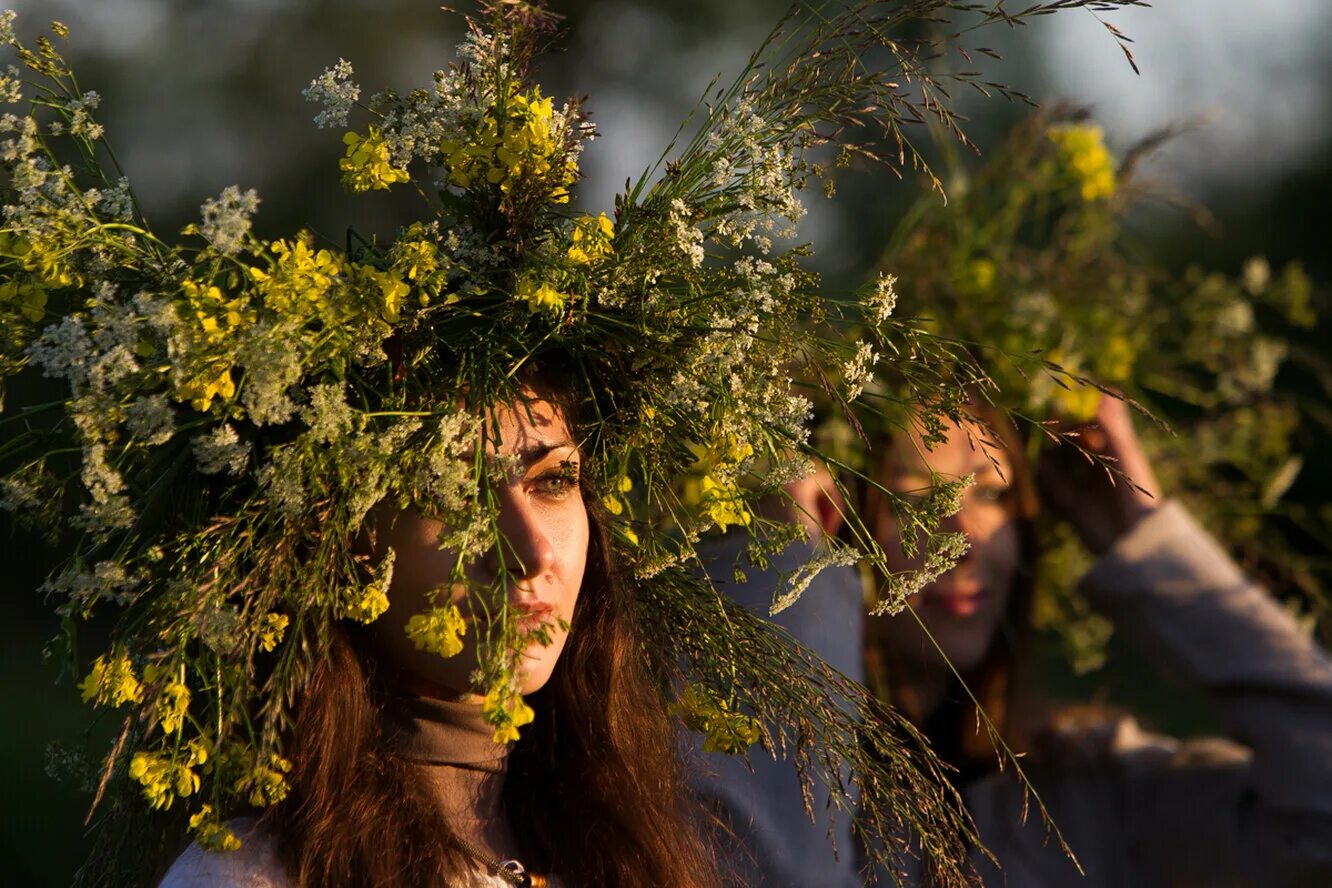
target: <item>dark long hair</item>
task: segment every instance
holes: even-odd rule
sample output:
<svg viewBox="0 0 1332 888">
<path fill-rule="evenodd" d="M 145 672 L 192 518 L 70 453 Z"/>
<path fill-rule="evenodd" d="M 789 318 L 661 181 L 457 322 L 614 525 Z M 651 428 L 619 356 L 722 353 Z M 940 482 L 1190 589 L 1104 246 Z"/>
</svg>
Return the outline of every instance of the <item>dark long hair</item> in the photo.
<svg viewBox="0 0 1332 888">
<path fill-rule="evenodd" d="M 597 498 L 585 490 L 591 527 L 587 567 L 564 651 L 546 687 L 527 698 L 537 714 L 512 751 L 503 789 L 505 809 L 526 863 L 536 872 L 554 872 L 569 886 L 709 886 L 717 883 L 715 866 L 702 836 L 703 820 L 692 815 L 662 684 L 650 671 L 638 636 L 634 602 L 611 568 L 607 538 L 596 515 Z M 308 683 L 286 748 L 293 763 L 290 796 L 264 814 L 263 825 L 277 837 L 289 874 L 297 886 L 444 886 L 473 866 L 412 765 L 388 753 L 382 717 L 389 681 L 370 648 L 347 628 L 335 627 L 327 652 Z"/>
</svg>

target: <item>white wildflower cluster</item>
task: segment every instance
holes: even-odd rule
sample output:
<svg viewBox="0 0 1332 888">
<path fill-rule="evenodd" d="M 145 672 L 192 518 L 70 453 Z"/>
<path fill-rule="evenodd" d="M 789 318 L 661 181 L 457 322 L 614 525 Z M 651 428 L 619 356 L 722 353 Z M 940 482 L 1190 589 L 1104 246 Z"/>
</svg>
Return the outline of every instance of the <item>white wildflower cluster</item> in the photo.
<svg viewBox="0 0 1332 888">
<path fill-rule="evenodd" d="M 376 95 L 371 102 L 372 107 L 384 107 L 381 123 L 394 162 L 402 167 L 416 157 L 430 164 L 438 164 L 445 155 L 444 144 L 457 138 L 460 127 L 468 124 L 475 125 L 479 119 L 479 111 L 469 106 L 469 97 L 462 77 L 457 71 L 439 70 L 433 75 L 431 91 L 418 90 L 394 103 L 387 102 L 387 96 Z M 437 188 L 447 187 L 447 169 L 440 167 Z"/>
<path fill-rule="evenodd" d="M 290 445 L 269 450 L 269 460 L 258 472 L 257 479 L 260 486 L 267 494 L 276 510 L 289 516 L 296 516 L 304 510 L 308 503 L 307 487 L 308 483 L 302 452 Z"/>
<path fill-rule="evenodd" d="M 766 473 L 766 480 L 769 485 L 781 486 L 808 478 L 815 471 L 815 463 L 808 457 L 799 453 L 795 453 L 787 458 L 776 461 Z"/>
<path fill-rule="evenodd" d="M 474 69 L 492 72 L 496 81 L 507 81 L 512 72 L 512 67 L 506 61 L 510 53 L 510 39 L 503 34 L 479 32 L 470 28 L 455 49 L 460 65 L 469 66 Z"/>
<path fill-rule="evenodd" d="M 76 565 L 45 582 L 38 590 L 43 594 L 57 596 L 64 602 L 61 606 L 62 612 L 76 613 L 88 610 L 97 602 L 105 601 L 124 606 L 132 601 L 141 587 L 144 575 L 140 572 L 129 572 L 122 563 L 114 561 L 101 561 L 90 570 L 81 565 Z"/>
<path fill-rule="evenodd" d="M 0 159 L 6 163 L 17 165 L 20 160 L 31 158 L 39 144 L 38 140 L 39 132 L 37 122 L 31 117 L 7 113 L 0 116 L 0 133 L 17 133 L 16 137 L 0 141 Z M 50 168 L 45 158 L 31 160 L 20 169 L 16 167 L 11 176 L 20 176 L 19 182 L 14 183 L 16 190 L 20 182 L 28 188 L 38 187 L 43 183 Z"/>
<path fill-rule="evenodd" d="M 424 500 L 444 512 L 461 510 L 476 491 L 476 483 L 467 452 L 474 442 L 478 425 L 476 419 L 458 411 L 442 417 L 428 443 L 420 452 L 420 457 L 409 483 Z"/>
<path fill-rule="evenodd" d="M 871 345 L 868 341 L 862 340 L 857 343 L 857 350 L 854 356 L 842 367 L 846 386 L 845 396 L 848 403 L 860 397 L 865 387 L 873 378 L 874 367 L 878 357 Z"/>
<path fill-rule="evenodd" d="M 137 398 L 127 406 L 124 411 L 126 429 L 134 437 L 147 446 L 158 446 L 170 440 L 175 431 L 175 414 L 165 395 L 161 393 Z"/>
<path fill-rule="evenodd" d="M 134 202 L 127 177 L 120 177 L 114 186 L 102 190 L 98 206 L 99 210 L 112 220 L 126 222 L 132 220 L 134 215 Z"/>
<path fill-rule="evenodd" d="M 308 427 L 307 437 L 317 443 L 329 444 L 339 440 L 351 431 L 356 419 L 356 413 L 347 403 L 343 386 L 335 384 L 320 384 L 308 389 L 309 403 L 300 410 L 301 418 Z"/>
<path fill-rule="evenodd" d="M 863 303 L 867 319 L 873 326 L 878 326 L 884 323 L 893 313 L 896 307 L 897 301 L 896 285 L 897 277 L 891 274 L 881 273 L 872 291 Z"/>
<path fill-rule="evenodd" d="M 956 565 L 969 548 L 969 543 L 964 533 L 945 533 L 932 536 L 928 542 L 925 561 L 921 567 L 913 571 L 889 576 L 886 590 L 881 592 L 880 599 L 870 611 L 872 616 L 895 615 L 905 608 L 910 597 L 919 593 Z"/>
<path fill-rule="evenodd" d="M 754 111 L 749 99 L 742 99 L 726 117 L 722 127 L 708 135 L 706 143 L 712 166 L 712 183 L 718 190 L 733 190 L 737 209 L 713 223 L 713 236 L 729 240 L 737 249 L 750 241 L 763 253 L 771 252 L 773 238 L 789 239 L 796 235 L 796 225 L 806 212 L 796 189 L 797 164 L 785 147 L 767 141 L 772 127 Z"/>
<path fill-rule="evenodd" d="M 295 414 L 297 407 L 289 392 L 300 380 L 302 373 L 300 359 L 293 349 L 281 345 L 283 338 L 281 327 L 262 326 L 254 330 L 240 348 L 239 360 L 247 369 L 246 383 L 240 393 L 240 399 L 247 412 L 249 420 L 258 426 L 285 423 Z"/>
<path fill-rule="evenodd" d="M 246 637 L 239 630 L 241 622 L 240 613 L 234 605 L 214 600 L 207 607 L 199 609 L 194 618 L 195 627 L 201 640 L 215 653 L 224 657 L 232 657 Z M 187 600 L 197 599 L 197 593 L 186 592 Z"/>
<path fill-rule="evenodd" d="M 949 517 L 961 511 L 963 495 L 975 483 L 975 475 L 970 473 L 954 480 L 945 480 L 942 476 L 933 475 L 929 499 L 926 509 L 929 513 L 940 518 Z"/>
<path fill-rule="evenodd" d="M 0 104 L 17 104 L 22 101 L 22 74 L 16 66 L 8 65 L 5 73 L 0 75 Z"/>
<path fill-rule="evenodd" d="M 85 387 L 93 351 L 92 341 L 80 318 L 72 315 L 62 318 L 60 322 L 47 327 L 42 334 L 28 349 L 28 354 L 34 364 L 42 368 L 45 376 L 51 378 L 62 378 L 68 380 L 72 390 L 76 395 Z"/>
<path fill-rule="evenodd" d="M 32 509 L 41 505 L 41 493 L 38 487 L 27 478 L 11 476 L 0 481 L 0 510 L 16 513 Z"/>
<path fill-rule="evenodd" d="M 250 442 L 240 440 L 238 433 L 228 422 L 215 427 L 209 434 L 197 436 L 193 441 L 193 450 L 198 471 L 207 476 L 224 472 L 238 476 L 244 472 L 248 463 L 251 447 Z"/>
<path fill-rule="evenodd" d="M 46 746 L 44 772 L 50 779 L 71 783 L 82 792 L 90 794 L 95 792 L 100 771 L 84 750 L 62 744 L 53 742 Z"/>
<path fill-rule="evenodd" d="M 124 493 L 126 486 L 124 478 L 108 461 L 106 444 L 95 442 L 84 447 L 81 478 L 90 498 L 89 502 L 81 504 L 80 513 L 74 524 L 102 538 L 112 531 L 131 527 L 136 516 L 128 498 Z"/>
<path fill-rule="evenodd" d="M 774 596 L 768 612 L 770 616 L 775 616 L 796 603 L 820 573 L 829 568 L 852 566 L 861 560 L 862 554 L 853 548 L 830 541 L 825 544 L 823 551 L 788 575 L 783 576 L 774 592 Z"/>
<path fill-rule="evenodd" d="M 14 45 L 16 42 L 16 35 L 14 29 L 14 23 L 17 17 L 17 12 L 12 9 L 7 9 L 0 12 L 0 45 Z"/>
<path fill-rule="evenodd" d="M 1215 315 L 1215 327 L 1218 337 L 1224 339 L 1241 337 L 1249 334 L 1254 330 L 1255 320 L 1252 304 L 1248 300 L 1237 298 L 1227 302 Z"/>
<path fill-rule="evenodd" d="M 94 91 L 87 91 L 80 97 L 71 99 L 63 106 L 69 117 L 66 126 L 70 135 L 79 138 L 95 141 L 104 136 L 104 128 L 94 120 L 91 113 L 99 107 L 101 99 L 99 94 Z"/>
<path fill-rule="evenodd" d="M 672 201 L 668 223 L 672 229 L 675 239 L 675 246 L 689 261 L 694 268 L 700 267 L 704 261 L 703 232 L 691 223 L 689 208 L 682 199 L 677 198 Z"/>
<path fill-rule="evenodd" d="M 360 87 L 350 79 L 354 73 L 351 64 L 342 58 L 337 64 L 327 69 L 301 92 L 307 101 L 323 104 L 324 109 L 313 119 L 319 128 L 346 127 L 349 114 L 360 96 Z"/>
<path fill-rule="evenodd" d="M 218 198 L 206 200 L 201 206 L 202 221 L 199 232 L 221 253 L 230 255 L 239 252 L 245 245 L 245 238 L 252 226 L 251 216 L 257 211 L 260 200 L 256 191 L 252 188 L 242 192 L 234 185 L 224 189 Z"/>
<path fill-rule="evenodd" d="M 1270 390 L 1277 374 L 1288 353 L 1288 346 L 1284 341 L 1264 336 L 1255 336 L 1250 340 L 1248 360 L 1229 367 L 1217 378 L 1218 389 L 1228 398 L 1239 400 L 1246 394 L 1259 393 Z"/>
<path fill-rule="evenodd" d="M 1013 318 L 1013 323 L 1028 331 L 1028 335 L 1036 339 L 1043 338 L 1059 318 L 1060 312 L 1058 302 L 1047 289 L 1020 292 L 1013 300 L 1010 308 Z"/>
</svg>

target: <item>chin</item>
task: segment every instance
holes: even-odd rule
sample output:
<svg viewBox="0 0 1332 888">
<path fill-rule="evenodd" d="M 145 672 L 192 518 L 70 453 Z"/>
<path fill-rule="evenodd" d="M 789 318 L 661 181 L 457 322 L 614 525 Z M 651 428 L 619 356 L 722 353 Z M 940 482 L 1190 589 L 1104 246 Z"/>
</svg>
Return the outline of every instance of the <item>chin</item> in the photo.
<svg viewBox="0 0 1332 888">
<path fill-rule="evenodd" d="M 993 632 L 973 632 L 966 629 L 955 633 L 938 633 L 936 637 L 948 661 L 960 672 L 964 673 L 974 670 L 983 663 L 990 650 L 993 640 Z"/>
<path fill-rule="evenodd" d="M 526 695 L 541 690 L 549 681 L 554 671 L 563 649 L 563 639 L 558 639 L 545 648 L 538 644 L 529 648 L 519 668 L 519 686 L 521 694 Z"/>
</svg>

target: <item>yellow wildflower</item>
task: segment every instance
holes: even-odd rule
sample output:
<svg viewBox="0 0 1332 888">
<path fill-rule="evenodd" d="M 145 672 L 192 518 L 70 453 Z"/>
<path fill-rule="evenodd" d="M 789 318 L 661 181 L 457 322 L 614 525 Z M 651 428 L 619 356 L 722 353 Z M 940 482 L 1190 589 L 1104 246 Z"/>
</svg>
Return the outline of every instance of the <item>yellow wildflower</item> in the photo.
<svg viewBox="0 0 1332 888">
<path fill-rule="evenodd" d="M 244 295 L 229 297 L 216 285 L 202 285 L 190 279 L 181 284 L 186 306 L 196 321 L 205 341 L 210 344 L 221 342 L 238 329 L 254 321 L 256 315 L 248 306 L 248 300 Z"/>
<path fill-rule="evenodd" d="M 47 303 L 47 290 L 40 284 L 34 280 L 22 282 L 11 280 L 0 285 L 0 303 L 13 303 L 25 319 L 34 322 L 40 321 L 45 315 L 45 307 Z"/>
<path fill-rule="evenodd" d="M 1098 381 L 1105 383 L 1123 383 L 1131 375 L 1136 355 L 1132 345 L 1125 335 L 1113 335 L 1106 340 L 1102 349 L 1096 354 L 1095 361 Z"/>
<path fill-rule="evenodd" d="M 69 246 L 60 246 L 62 240 L 67 242 L 77 240 L 79 233 L 70 229 L 68 224 L 53 219 L 54 230 L 46 231 L 47 236 L 36 240 L 8 232 L 0 233 L 0 256 L 21 260 L 24 269 L 33 273 L 41 285 L 50 289 L 72 286 L 83 286 L 83 278 L 75 273 L 68 261 Z"/>
<path fill-rule="evenodd" d="M 176 797 L 186 798 L 198 790 L 201 784 L 200 778 L 193 768 L 206 762 L 208 757 L 207 746 L 200 740 L 191 740 L 186 748 L 187 756 L 183 762 L 166 756 L 144 751 L 138 752 L 132 757 L 128 772 L 130 777 L 141 784 L 143 792 L 151 807 L 155 809 L 165 809 L 170 807 Z"/>
<path fill-rule="evenodd" d="M 1087 202 L 1110 197 L 1115 193 L 1116 182 L 1113 158 L 1104 144 L 1102 127 L 1090 125 L 1062 125 L 1049 128 L 1048 136 L 1057 147 L 1061 163 L 1077 182 L 1082 199 Z"/>
<path fill-rule="evenodd" d="M 631 529 L 622 527 L 621 532 L 625 538 L 631 545 L 638 546 L 640 542 L 638 535 Z"/>
<path fill-rule="evenodd" d="M 184 384 L 179 388 L 176 397 L 182 400 L 189 400 L 193 408 L 201 412 L 209 412 L 214 397 L 220 397 L 229 401 L 234 395 L 236 390 L 229 363 L 216 363 Z"/>
<path fill-rule="evenodd" d="M 200 847 L 212 851 L 233 851 L 241 848 L 241 842 L 229 828 L 220 822 L 211 805 L 205 803 L 198 812 L 190 817 L 188 825 L 191 832 L 193 832 Z"/>
<path fill-rule="evenodd" d="M 517 299 L 527 301 L 531 312 L 546 311 L 557 312 L 562 309 L 568 299 L 567 295 L 560 292 L 545 282 L 539 283 L 529 277 L 525 277 L 519 280 L 515 294 Z"/>
<path fill-rule="evenodd" d="M 251 772 L 237 781 L 235 788 L 239 791 L 249 790 L 248 800 L 254 807 L 266 807 L 282 801 L 289 794 L 290 786 L 285 776 L 291 769 L 292 765 L 290 761 L 271 752 L 263 761 L 257 763 Z"/>
<path fill-rule="evenodd" d="M 183 725 L 190 701 L 191 695 L 187 685 L 179 681 L 171 681 L 165 685 L 157 702 L 157 714 L 162 731 L 168 735 L 176 733 Z"/>
<path fill-rule="evenodd" d="M 423 307 L 439 296 L 447 280 L 446 269 L 441 268 L 438 246 L 421 223 L 417 222 L 408 227 L 403 236 L 394 245 L 391 252 L 392 269 L 418 288 L 420 302 Z"/>
<path fill-rule="evenodd" d="M 389 149 L 378 128 L 370 125 L 367 135 L 363 137 L 354 132 L 347 132 L 342 140 L 347 146 L 346 154 L 340 161 L 339 167 L 343 172 L 342 182 L 347 188 L 358 193 L 374 189 L 387 190 L 394 184 L 409 181 L 409 175 L 406 169 L 393 167 Z"/>
<path fill-rule="evenodd" d="M 269 272 L 253 266 L 249 271 L 268 307 L 278 312 L 303 314 L 325 308 L 327 294 L 343 272 L 343 264 L 340 256 L 327 249 L 313 249 L 313 235 L 303 232 L 290 242 L 283 240 L 273 241 L 268 247 L 276 259 Z"/>
<path fill-rule="evenodd" d="M 259 647 L 263 652 L 272 652 L 283 639 L 286 629 L 289 624 L 289 618 L 286 614 L 276 613 L 268 613 L 260 623 L 259 640 Z"/>
<path fill-rule="evenodd" d="M 993 289 L 997 275 L 997 267 L 994 261 L 988 258 L 981 257 L 969 260 L 964 267 L 958 283 L 959 289 L 966 294 L 987 294 Z"/>
<path fill-rule="evenodd" d="M 371 623 L 378 619 L 389 607 L 389 600 L 384 590 L 377 583 L 370 583 L 360 590 L 358 597 L 344 604 L 342 615 L 363 623 Z"/>
<path fill-rule="evenodd" d="M 542 98 L 538 88 L 529 93 L 512 92 L 498 100 L 486 110 L 481 130 L 465 141 L 445 142 L 442 147 L 450 184 L 467 190 L 480 182 L 495 186 L 506 196 L 517 187 L 542 186 L 545 190 L 544 198 L 556 203 L 566 203 L 569 198 L 568 188 L 578 176 L 577 163 L 565 154 L 564 143 L 552 132 L 553 108 L 550 98 Z"/>
<path fill-rule="evenodd" d="M 399 277 L 389 272 L 382 271 L 372 266 L 365 265 L 357 267 L 358 272 L 379 289 L 382 300 L 382 317 L 391 324 L 399 320 L 402 302 L 410 292 L 411 287 Z"/>
<path fill-rule="evenodd" d="M 1098 389 L 1069 381 L 1069 388 L 1056 387 L 1052 397 L 1052 402 L 1055 412 L 1067 419 L 1077 422 L 1086 422 L 1092 420 L 1096 415 L 1102 395 Z"/>
<path fill-rule="evenodd" d="M 633 482 L 627 475 L 623 475 L 613 482 L 612 486 L 615 492 L 609 493 L 602 498 L 602 504 L 610 514 L 617 516 L 622 514 L 627 506 L 615 493 L 625 494 L 631 491 L 633 487 Z"/>
<path fill-rule="evenodd" d="M 572 242 L 567 252 L 568 257 L 578 264 L 589 264 L 613 255 L 612 239 L 614 231 L 612 221 L 603 213 L 595 217 L 588 215 L 575 221 L 571 237 Z"/>
<path fill-rule="evenodd" d="M 438 247 L 434 242 L 422 236 L 425 230 L 419 222 L 411 225 L 406 232 L 406 237 L 399 239 L 393 246 L 393 267 L 404 274 L 408 280 L 419 281 L 434 273 L 438 267 Z"/>
<path fill-rule="evenodd" d="M 735 525 L 748 527 L 752 520 L 752 516 L 742 499 L 742 495 L 738 486 L 732 482 L 719 482 L 710 475 L 704 475 L 700 482 L 701 501 L 706 507 L 707 514 L 716 524 L 719 530 L 724 531 L 730 526 Z"/>
<path fill-rule="evenodd" d="M 407 621 L 406 634 L 418 649 L 447 658 L 457 655 L 463 648 L 462 638 L 466 633 L 466 623 L 457 605 L 450 603 L 413 616 Z"/>
<path fill-rule="evenodd" d="M 672 709 L 682 720 L 688 728 L 704 735 L 704 751 L 737 754 L 741 753 L 758 740 L 761 732 L 759 722 L 754 718 L 731 710 L 730 705 L 727 701 L 714 698 L 708 691 L 695 684 L 686 685 L 679 699 Z"/>
<path fill-rule="evenodd" d="M 487 723 L 496 728 L 492 738 L 494 743 L 506 743 L 519 739 L 519 728 L 534 721 L 535 714 L 531 707 L 527 705 L 520 695 L 510 689 L 508 685 L 502 682 L 496 684 L 485 696 L 482 707 L 483 716 Z"/>
<path fill-rule="evenodd" d="M 80 685 L 83 701 L 114 707 L 127 703 L 141 703 L 143 694 L 143 685 L 136 676 L 130 658 L 122 652 L 109 660 L 103 655 L 96 659 L 89 673 Z"/>
</svg>

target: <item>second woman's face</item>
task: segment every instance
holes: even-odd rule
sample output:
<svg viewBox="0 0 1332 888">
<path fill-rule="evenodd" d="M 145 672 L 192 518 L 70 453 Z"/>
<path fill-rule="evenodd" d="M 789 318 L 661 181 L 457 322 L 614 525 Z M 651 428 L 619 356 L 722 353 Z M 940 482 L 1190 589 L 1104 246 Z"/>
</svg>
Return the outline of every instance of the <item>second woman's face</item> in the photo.
<svg viewBox="0 0 1332 888">
<path fill-rule="evenodd" d="M 472 686 L 471 677 L 480 662 L 478 642 L 485 638 L 484 610 L 467 601 L 470 589 L 503 588 L 523 631 L 545 625 L 551 644 L 532 641 L 523 651 L 519 668 L 520 690 L 527 695 L 546 684 L 563 649 L 585 571 L 589 540 L 589 523 L 579 484 L 579 453 L 560 409 L 546 400 L 533 400 L 496 409 L 493 415 L 500 441 L 489 448 L 509 471 L 494 488 L 499 505 L 498 526 L 501 542 L 466 568 L 467 584 L 452 583 L 456 554 L 440 549 L 441 523 L 410 509 L 382 521 L 375 547 L 381 553 L 390 546 L 396 554 L 388 610 L 371 626 L 378 645 L 421 694 L 460 699 L 483 690 Z M 462 652 L 448 659 L 416 648 L 404 632 L 408 619 L 428 608 L 434 591 L 439 605 L 452 598 L 468 621 Z"/>
<path fill-rule="evenodd" d="M 909 667 L 929 669 L 942 667 L 937 651 L 920 627 L 926 628 L 953 665 L 963 672 L 976 667 L 983 661 L 1000 626 L 1019 566 L 1020 552 L 1019 536 L 1008 493 L 1011 470 L 1004 452 L 991 448 L 989 455 L 972 446 L 965 431 L 952 426 L 947 442 L 924 454 L 918 439 L 898 435 L 893 442 L 884 485 L 899 495 L 927 492 L 931 484 L 931 470 L 949 481 L 973 474 L 975 481 L 963 494 L 960 511 L 943 522 L 940 530 L 965 532 L 971 547 L 957 565 L 908 601 L 915 614 L 899 614 L 881 628 L 892 655 Z M 921 559 L 908 559 L 902 554 L 898 529 L 890 517 L 881 521 L 877 533 L 894 570 L 918 569 Z"/>
</svg>

